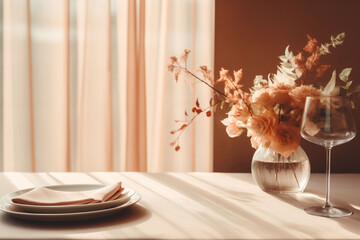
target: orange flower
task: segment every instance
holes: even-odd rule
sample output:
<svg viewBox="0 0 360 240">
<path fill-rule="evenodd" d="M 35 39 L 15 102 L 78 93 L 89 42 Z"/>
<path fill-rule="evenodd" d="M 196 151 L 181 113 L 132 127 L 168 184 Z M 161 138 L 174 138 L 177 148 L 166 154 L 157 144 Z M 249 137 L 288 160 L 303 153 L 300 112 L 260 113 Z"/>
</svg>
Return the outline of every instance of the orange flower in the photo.
<svg viewBox="0 0 360 240">
<path fill-rule="evenodd" d="M 286 122 L 281 122 L 273 127 L 273 134 L 271 142 L 269 148 L 276 152 L 280 153 L 281 154 L 286 158 L 290 156 L 293 152 L 297 150 L 297 149 L 300 144 L 301 135 L 300 134 L 300 128 L 293 126 L 293 125 Z"/>
<path fill-rule="evenodd" d="M 270 86 L 269 91 L 270 97 L 274 100 L 271 100 L 275 103 L 280 104 L 288 104 L 291 99 L 290 98 L 289 94 L 290 90 L 292 90 L 293 87 L 286 85 L 283 83 L 277 83 Z"/>
<path fill-rule="evenodd" d="M 277 121 L 278 121 L 278 117 L 273 111 L 268 110 L 261 114 L 255 115 L 249 118 L 247 122 L 246 127 L 248 131 L 248 137 L 251 137 L 251 143 L 252 147 L 256 149 L 260 146 L 267 147 L 270 145 L 272 134 L 273 128 Z"/>
<path fill-rule="evenodd" d="M 274 99 L 271 97 L 267 88 L 263 88 L 261 89 L 256 91 L 252 96 L 252 100 L 254 104 L 258 104 L 258 105 L 262 106 L 267 109 L 272 109 L 274 106 Z"/>
<path fill-rule="evenodd" d="M 292 102 L 294 102 L 296 106 L 298 106 L 302 108 L 303 110 L 305 102 L 307 96 L 320 96 L 321 94 L 321 92 L 317 89 L 311 86 L 307 85 L 302 85 L 292 89 L 289 93 L 290 97 L 292 98 Z"/>
<path fill-rule="evenodd" d="M 261 114 L 253 116 L 249 118 L 246 124 L 246 128 L 249 130 L 248 135 L 251 136 L 262 137 L 270 134 L 274 126 L 278 120 L 278 118 L 274 111 L 265 111 L 264 114 Z"/>
</svg>

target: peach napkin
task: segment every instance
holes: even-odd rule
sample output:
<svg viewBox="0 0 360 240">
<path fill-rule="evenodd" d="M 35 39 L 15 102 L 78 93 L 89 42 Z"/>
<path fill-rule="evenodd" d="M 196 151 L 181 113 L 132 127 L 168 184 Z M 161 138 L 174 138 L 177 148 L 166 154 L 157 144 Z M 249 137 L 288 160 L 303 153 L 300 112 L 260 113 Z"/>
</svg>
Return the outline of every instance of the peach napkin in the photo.
<svg viewBox="0 0 360 240">
<path fill-rule="evenodd" d="M 16 197 L 11 200 L 15 203 L 33 205 L 63 205 L 86 204 L 91 203 L 102 202 L 112 200 L 118 198 L 121 194 L 124 188 L 121 187 L 121 182 L 106 186 L 102 188 L 94 190 L 74 192 L 53 190 L 48 188 L 42 187 L 37 187 L 30 191 Z"/>
</svg>

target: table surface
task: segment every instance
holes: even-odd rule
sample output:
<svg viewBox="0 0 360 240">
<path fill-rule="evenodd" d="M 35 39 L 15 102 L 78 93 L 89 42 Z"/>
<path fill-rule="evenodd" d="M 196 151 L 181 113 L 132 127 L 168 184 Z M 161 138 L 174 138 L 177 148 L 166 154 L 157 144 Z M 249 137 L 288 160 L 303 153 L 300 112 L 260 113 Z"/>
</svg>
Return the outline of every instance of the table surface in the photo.
<svg viewBox="0 0 360 240">
<path fill-rule="evenodd" d="M 360 174 L 331 174 L 332 189 L 331 194 L 333 203 L 350 209 L 355 213 L 349 217 L 335 219 L 312 216 L 305 213 L 303 209 L 310 206 L 324 204 L 325 174 L 312 174 L 308 185 L 304 193 L 300 194 L 280 195 L 274 195 L 263 192 L 255 184 L 250 174 L 238 173 L 146 173 L 128 172 L 120 173 L 114 172 L 74 173 L 27 173 L 5 172 L 0 174 L 0 196 L 20 189 L 46 185 L 61 184 L 109 184 L 119 180 L 142 195 L 142 199 L 136 204 L 115 215 L 99 219 L 75 222 L 55 223 L 19 220 L 0 212 L 0 239 L 360 239 Z"/>
</svg>

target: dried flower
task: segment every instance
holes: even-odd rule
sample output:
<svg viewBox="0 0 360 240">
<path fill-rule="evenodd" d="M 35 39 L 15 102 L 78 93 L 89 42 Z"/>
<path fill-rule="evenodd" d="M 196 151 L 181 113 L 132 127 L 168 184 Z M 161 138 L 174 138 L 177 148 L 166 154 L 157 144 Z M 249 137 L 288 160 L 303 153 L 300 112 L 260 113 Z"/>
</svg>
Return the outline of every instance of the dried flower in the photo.
<svg viewBox="0 0 360 240">
<path fill-rule="evenodd" d="M 253 87 L 248 92 L 244 91 L 241 83 L 243 76 L 243 70 L 234 71 L 232 76 L 227 69 L 221 68 L 218 79 L 214 81 L 212 71 L 206 66 L 201 66 L 194 74 L 185 67 L 190 51 L 186 49 L 179 62 L 177 57 L 171 57 L 168 70 L 173 73 L 176 82 L 184 74 L 190 75 L 208 86 L 214 91 L 214 95 L 211 99 L 208 107 L 203 108 L 197 99 L 190 117 L 185 110 L 186 121 L 176 130 L 171 134 L 178 134 L 176 140 L 172 142 L 170 146 L 175 146 L 176 151 L 180 150 L 179 137 L 198 115 L 205 113 L 207 117 L 212 117 L 211 110 L 220 104 L 222 108 L 225 102 L 229 104 L 230 111 L 228 111 L 227 117 L 221 121 L 226 127 L 226 131 L 229 137 L 238 137 L 246 130 L 251 142 L 252 147 L 257 148 L 261 146 L 266 147 L 287 157 L 298 148 L 301 139 L 300 132 L 301 119 L 306 97 L 310 96 L 331 95 L 338 94 L 340 87 L 336 85 L 336 72 L 334 71 L 330 80 L 324 88 L 318 89 L 310 85 L 303 84 L 311 73 L 315 74 L 312 79 L 320 78 L 331 66 L 324 64 L 320 65 L 321 56 L 330 53 L 330 47 L 335 47 L 343 43 L 345 34 L 343 33 L 331 38 L 331 43 L 320 44 L 315 38 L 307 35 L 308 40 L 304 48 L 296 56 L 286 47 L 285 54 L 279 57 L 281 61 L 276 74 L 269 74 L 268 80 L 259 75 L 255 76 Z M 338 75 L 343 84 L 342 88 L 346 91 L 346 95 L 360 94 L 360 86 L 352 91 L 348 91 L 352 81 L 348 80 L 352 68 L 346 68 Z M 221 82 L 224 86 L 224 92 L 220 91 L 214 86 Z M 317 129 L 310 126 L 309 133 L 315 134 Z M 200 73 L 203 78 L 198 77 L 195 73 Z"/>
<path fill-rule="evenodd" d="M 317 52 L 314 53 L 312 53 L 307 59 L 305 64 L 307 71 L 311 72 L 314 71 L 319 62 L 321 54 Z"/>
<path fill-rule="evenodd" d="M 319 66 L 316 70 L 317 73 L 316 76 L 318 78 L 322 77 L 325 72 L 330 68 L 330 65 L 323 65 Z"/>
<path fill-rule="evenodd" d="M 186 62 L 188 58 L 189 54 L 191 51 L 187 49 L 185 49 L 183 54 L 180 58 L 181 63 L 182 62 Z"/>
<path fill-rule="evenodd" d="M 318 41 L 314 38 L 313 38 L 309 35 L 307 35 L 308 41 L 306 45 L 303 49 L 305 51 L 311 54 L 316 53 L 320 52 L 319 51 Z"/>
<path fill-rule="evenodd" d="M 295 58 L 295 64 L 296 64 L 298 69 L 303 73 L 307 71 L 307 68 L 305 64 L 306 64 L 306 59 L 303 54 L 302 52 L 299 52 L 297 56 Z"/>
</svg>

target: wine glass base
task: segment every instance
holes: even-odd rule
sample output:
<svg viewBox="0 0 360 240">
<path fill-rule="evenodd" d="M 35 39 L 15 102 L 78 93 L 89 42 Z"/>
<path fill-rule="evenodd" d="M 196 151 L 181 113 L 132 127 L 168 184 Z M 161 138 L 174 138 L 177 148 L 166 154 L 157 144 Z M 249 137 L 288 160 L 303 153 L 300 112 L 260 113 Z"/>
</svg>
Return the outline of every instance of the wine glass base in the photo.
<svg viewBox="0 0 360 240">
<path fill-rule="evenodd" d="M 325 206 L 321 207 L 311 207 L 304 209 L 307 213 L 312 215 L 325 217 L 334 218 L 349 216 L 353 214 L 352 212 L 346 209 L 342 208 L 334 207 L 330 207 Z"/>
</svg>

